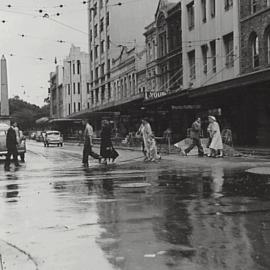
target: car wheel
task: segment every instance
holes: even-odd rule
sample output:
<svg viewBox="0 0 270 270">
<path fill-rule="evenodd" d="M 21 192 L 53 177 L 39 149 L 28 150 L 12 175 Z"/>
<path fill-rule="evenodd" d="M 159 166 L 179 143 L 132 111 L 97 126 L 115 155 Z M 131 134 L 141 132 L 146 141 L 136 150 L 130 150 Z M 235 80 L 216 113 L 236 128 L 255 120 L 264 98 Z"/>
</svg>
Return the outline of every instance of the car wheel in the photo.
<svg viewBox="0 0 270 270">
<path fill-rule="evenodd" d="M 25 153 L 21 153 L 23 154 L 20 154 L 20 158 L 22 162 L 25 162 Z"/>
</svg>

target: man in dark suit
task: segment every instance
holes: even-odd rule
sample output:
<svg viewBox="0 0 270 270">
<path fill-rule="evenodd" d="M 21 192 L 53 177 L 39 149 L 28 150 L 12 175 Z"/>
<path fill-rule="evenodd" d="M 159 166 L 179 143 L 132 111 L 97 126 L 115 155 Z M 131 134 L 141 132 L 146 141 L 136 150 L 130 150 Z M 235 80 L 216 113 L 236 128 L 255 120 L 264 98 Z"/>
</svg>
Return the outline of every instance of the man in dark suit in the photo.
<svg viewBox="0 0 270 270">
<path fill-rule="evenodd" d="M 20 166 L 18 162 L 18 155 L 17 146 L 18 144 L 16 130 L 17 124 L 16 122 L 12 122 L 10 127 L 7 132 L 6 140 L 7 154 L 5 162 L 5 170 L 9 170 L 10 168 L 10 160 L 12 154 L 13 158 L 16 167 Z"/>
<path fill-rule="evenodd" d="M 196 122 L 193 122 L 190 133 L 190 138 L 192 139 L 192 143 L 191 144 L 188 148 L 184 150 L 183 154 L 186 155 L 196 146 L 197 146 L 198 150 L 198 154 L 200 157 L 204 156 L 204 151 L 200 140 L 201 126 L 201 120 L 202 119 L 198 118 L 194 121 Z"/>
</svg>

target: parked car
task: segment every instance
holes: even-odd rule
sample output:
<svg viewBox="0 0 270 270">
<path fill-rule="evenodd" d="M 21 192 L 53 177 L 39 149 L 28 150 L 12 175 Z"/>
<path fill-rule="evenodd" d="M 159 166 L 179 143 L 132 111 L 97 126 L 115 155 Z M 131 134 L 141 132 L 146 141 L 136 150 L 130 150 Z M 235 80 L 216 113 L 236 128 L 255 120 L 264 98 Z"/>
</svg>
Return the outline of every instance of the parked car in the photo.
<svg viewBox="0 0 270 270">
<path fill-rule="evenodd" d="M 63 138 L 60 132 L 58 131 L 46 131 L 44 138 L 44 146 L 47 147 L 45 146 L 49 147 L 49 145 L 54 145 L 61 146 L 62 148 L 63 144 Z"/>
<path fill-rule="evenodd" d="M 4 123 L 0 123 L 0 156 L 4 156 L 7 155 L 6 140 L 6 138 L 7 132 L 10 126 Z M 19 131 L 20 134 L 19 143 L 17 147 L 18 151 L 18 155 L 20 156 L 21 161 L 25 161 L 26 145 L 26 140 L 24 135 L 23 137 L 22 131 Z"/>
</svg>

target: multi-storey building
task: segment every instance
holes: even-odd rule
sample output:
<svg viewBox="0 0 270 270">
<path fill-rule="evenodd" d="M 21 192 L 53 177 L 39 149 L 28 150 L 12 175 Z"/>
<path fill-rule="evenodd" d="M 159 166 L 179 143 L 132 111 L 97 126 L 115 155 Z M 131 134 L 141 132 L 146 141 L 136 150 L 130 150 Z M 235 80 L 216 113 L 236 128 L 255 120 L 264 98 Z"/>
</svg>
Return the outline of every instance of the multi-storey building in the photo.
<svg viewBox="0 0 270 270">
<path fill-rule="evenodd" d="M 234 78 L 239 75 L 239 25 L 238 6 L 237 1 L 229 0 L 219 1 L 221 0 L 182 0 L 182 31 L 183 53 L 183 82 L 184 88 L 195 88 Z"/>
<path fill-rule="evenodd" d="M 145 105 L 147 108 L 146 112 L 152 123 L 157 135 L 162 135 L 163 131 L 169 127 L 173 129 L 174 133 L 179 132 L 179 118 L 173 119 L 171 112 L 171 106 L 170 102 L 164 102 L 162 97 L 167 98 L 182 89 L 183 80 L 182 57 L 181 14 L 181 4 L 179 0 L 160 0 L 156 10 L 154 22 L 145 27 L 145 32 L 144 32 L 147 55 L 146 60 L 146 84 Z"/>
<path fill-rule="evenodd" d="M 65 103 L 64 113 L 64 117 L 86 109 L 90 107 L 90 83 L 89 60 L 89 54 L 81 51 L 79 47 L 72 46 L 69 55 L 64 61 L 64 88 L 65 90 L 64 95 Z"/>
<path fill-rule="evenodd" d="M 239 115 L 238 119 L 240 128 L 239 129 L 240 134 L 245 143 L 246 144 L 253 145 L 270 146 L 270 118 L 269 114 L 270 108 L 269 102 L 270 70 L 270 0 L 264 0 L 259 1 L 251 0 L 239 0 L 240 12 L 240 71 L 244 81 L 242 84 L 244 88 L 238 96 L 239 104 Z"/>
<path fill-rule="evenodd" d="M 155 16 L 155 21 L 145 27 L 145 34 L 144 32 L 147 54 L 146 62 L 147 76 L 147 87 L 146 91 L 150 94 L 153 93 L 157 96 L 173 91 L 179 90 L 182 84 L 182 66 L 181 19 L 181 7 L 179 1 L 170 1 L 160 0 Z"/>
<path fill-rule="evenodd" d="M 131 1 L 123 3 L 115 0 L 89 0 L 89 41 L 90 63 L 90 80 L 91 94 L 93 98 L 92 108 L 97 107 L 105 103 L 109 102 L 112 97 L 112 86 L 110 82 L 111 78 L 111 73 L 112 61 L 117 58 L 121 50 L 122 46 L 127 46 L 131 47 L 136 46 L 141 46 L 143 43 L 143 38 L 142 34 L 144 26 L 148 23 L 150 17 L 152 16 L 154 7 L 156 1 L 146 1 L 143 3 Z"/>
<path fill-rule="evenodd" d="M 64 71 L 63 66 L 58 65 L 60 66 L 56 66 L 56 68 L 55 72 L 51 72 L 50 75 L 50 81 L 49 79 L 50 85 L 49 91 L 50 97 L 50 117 L 53 118 L 60 118 L 64 117 L 65 113 L 64 110 L 65 104 L 63 86 L 63 79 Z"/>
</svg>

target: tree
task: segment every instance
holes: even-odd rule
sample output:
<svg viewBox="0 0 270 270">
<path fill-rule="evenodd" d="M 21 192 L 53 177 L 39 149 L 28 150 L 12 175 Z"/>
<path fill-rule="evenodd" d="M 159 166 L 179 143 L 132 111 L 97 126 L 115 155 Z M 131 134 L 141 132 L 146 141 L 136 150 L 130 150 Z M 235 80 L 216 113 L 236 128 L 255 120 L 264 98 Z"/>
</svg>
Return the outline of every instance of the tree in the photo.
<svg viewBox="0 0 270 270">
<path fill-rule="evenodd" d="M 19 96 L 15 96 L 14 98 L 9 99 L 10 113 L 11 118 L 13 118 L 19 125 L 22 130 L 27 130 L 32 128 L 35 127 L 35 121 L 40 118 L 43 117 L 49 117 L 49 104 L 43 105 L 45 106 L 40 107 L 34 104 L 31 104 L 19 98 Z"/>
</svg>

